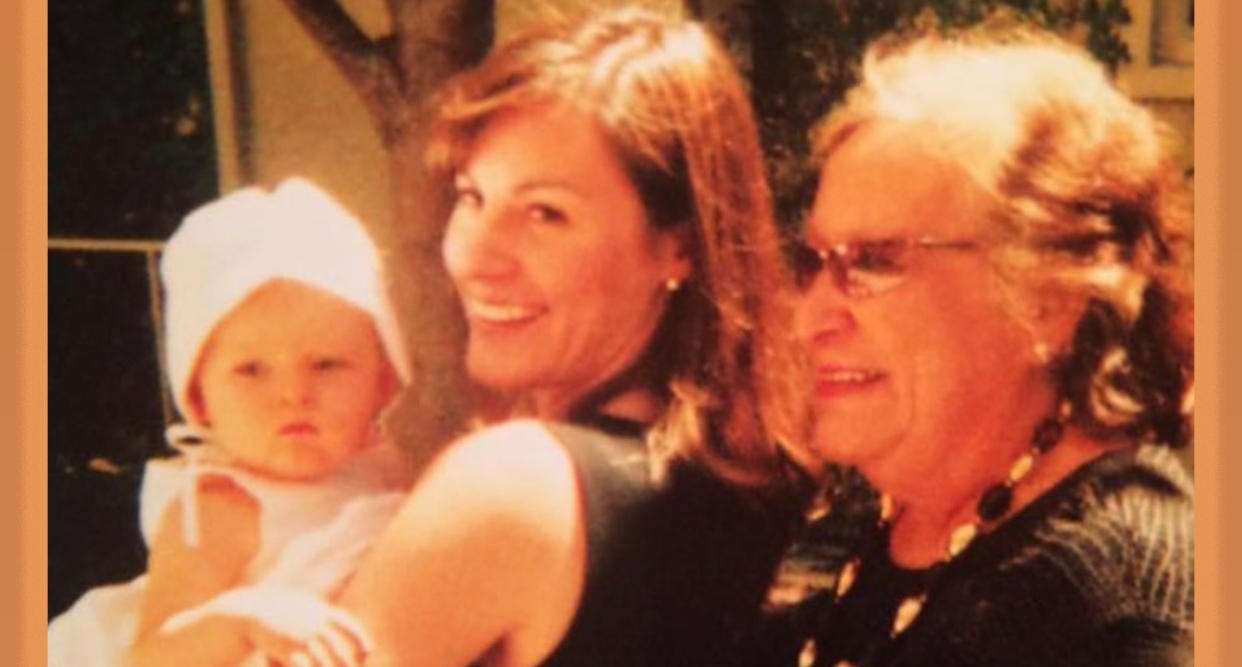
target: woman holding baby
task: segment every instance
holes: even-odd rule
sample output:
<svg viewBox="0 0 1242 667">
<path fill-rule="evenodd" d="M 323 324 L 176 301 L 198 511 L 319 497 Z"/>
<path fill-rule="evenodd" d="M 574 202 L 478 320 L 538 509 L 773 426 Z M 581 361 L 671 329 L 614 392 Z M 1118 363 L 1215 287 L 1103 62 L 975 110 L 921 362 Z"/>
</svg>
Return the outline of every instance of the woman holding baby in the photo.
<svg viewBox="0 0 1242 667">
<path fill-rule="evenodd" d="M 861 84 L 820 133 L 821 184 L 797 259 L 802 284 L 793 320 L 785 312 L 784 272 L 749 101 L 725 52 L 701 27 L 630 10 L 519 37 L 446 86 L 428 156 L 457 192 L 443 253 L 469 323 L 467 370 L 481 384 L 514 395 L 533 418 L 486 428 L 451 445 L 427 470 L 338 598 L 349 628 L 320 634 L 289 658 L 294 664 L 451 665 L 716 665 L 753 657 L 762 664 L 1176 664 L 1191 646 L 1192 541 L 1189 481 L 1165 448 L 1188 442 L 1193 375 L 1189 293 L 1179 281 L 1183 215 L 1156 125 L 1074 50 L 1036 37 L 989 43 L 934 39 L 873 51 Z M 857 465 L 885 498 L 875 536 L 837 577 L 837 588 L 759 621 L 760 601 L 824 459 Z M 930 83 L 968 75 L 984 82 L 968 105 Z M 789 345 L 797 333 L 815 373 L 809 384 Z M 802 413 L 809 396 L 817 420 L 806 448 Z"/>
</svg>

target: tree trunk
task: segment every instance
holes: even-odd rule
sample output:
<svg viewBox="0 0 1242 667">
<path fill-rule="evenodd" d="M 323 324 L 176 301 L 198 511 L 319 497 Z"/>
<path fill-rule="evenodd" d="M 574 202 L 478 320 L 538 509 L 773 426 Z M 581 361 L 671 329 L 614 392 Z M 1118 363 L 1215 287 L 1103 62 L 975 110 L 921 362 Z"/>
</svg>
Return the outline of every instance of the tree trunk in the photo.
<svg viewBox="0 0 1242 667">
<path fill-rule="evenodd" d="M 410 283 L 402 286 L 402 295 L 413 301 L 405 311 L 413 314 L 406 322 L 405 340 L 409 343 L 414 367 L 414 378 L 405 403 L 391 427 L 401 444 L 414 455 L 419 468 L 443 444 L 463 430 L 472 407 L 470 389 L 464 370 L 465 324 L 441 257 L 440 246 L 449 207 L 445 189 L 431 179 L 422 162 L 425 124 L 417 124 L 398 134 L 388 152 L 393 188 L 395 237 L 401 240 L 388 252 L 403 271 L 394 271 L 393 275 L 409 277 Z"/>
<path fill-rule="evenodd" d="M 494 0 L 387 0 L 393 28 L 390 35 L 373 40 L 362 32 L 337 0 L 284 0 L 286 6 L 333 60 L 367 105 L 387 153 L 391 175 L 396 247 L 385 249 L 394 269 L 389 274 L 411 281 L 400 291 L 415 302 L 402 311 L 414 314 L 404 322 L 414 368 L 413 383 L 399 416 L 390 426 L 401 444 L 414 454 L 420 466 L 437 448 L 462 431 L 472 408 L 472 393 L 464 372 L 465 325 L 441 258 L 440 245 L 449 206 L 445 184 L 436 182 L 422 165 L 432 102 L 436 91 L 449 76 L 483 58 L 493 39 Z"/>
</svg>

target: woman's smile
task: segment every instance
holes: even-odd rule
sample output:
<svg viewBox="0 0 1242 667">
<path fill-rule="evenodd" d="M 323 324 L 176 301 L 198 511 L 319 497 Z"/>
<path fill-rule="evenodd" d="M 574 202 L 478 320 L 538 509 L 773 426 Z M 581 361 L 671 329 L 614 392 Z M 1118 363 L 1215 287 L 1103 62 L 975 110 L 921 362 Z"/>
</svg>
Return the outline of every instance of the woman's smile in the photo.
<svg viewBox="0 0 1242 667">
<path fill-rule="evenodd" d="M 513 109 L 490 119 L 473 142 L 470 154 L 455 176 L 457 200 L 447 227 L 443 247 L 446 267 L 457 288 L 469 327 L 466 355 L 467 372 L 477 381 L 495 389 L 557 395 L 566 406 L 582 393 L 634 363 L 653 334 L 667 303 L 666 280 L 687 274 L 689 267 L 673 234 L 653 229 L 634 185 L 608 138 L 592 118 L 568 106 Z"/>
<path fill-rule="evenodd" d="M 472 331 L 480 333 L 511 331 L 533 322 L 546 313 L 548 309 L 541 305 L 508 302 L 500 300 L 491 300 L 466 298 L 461 302 Z"/>
<path fill-rule="evenodd" d="M 863 391 L 872 388 L 887 377 L 885 373 L 872 369 L 831 365 L 824 365 L 816 368 L 815 379 L 816 395 L 822 398 L 835 398 Z"/>
</svg>

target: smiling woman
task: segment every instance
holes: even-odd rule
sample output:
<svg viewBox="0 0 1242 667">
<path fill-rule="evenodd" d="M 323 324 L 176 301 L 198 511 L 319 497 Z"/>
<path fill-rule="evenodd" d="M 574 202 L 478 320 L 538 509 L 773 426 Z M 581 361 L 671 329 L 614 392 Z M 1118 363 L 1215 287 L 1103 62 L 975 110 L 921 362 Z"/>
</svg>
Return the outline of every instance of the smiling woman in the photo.
<svg viewBox="0 0 1242 667">
<path fill-rule="evenodd" d="M 1193 299 L 1184 272 L 1190 244 L 1184 185 L 1153 116 L 1117 91 L 1085 53 L 1037 30 L 989 23 L 971 32 L 891 37 L 869 49 L 860 83 L 828 117 L 816 138 L 823 165 L 815 204 L 806 224 L 797 328 L 815 364 L 815 445 L 826 458 L 856 466 L 883 494 L 878 528 L 836 578 L 835 586 L 774 617 L 769 630 L 783 639 L 764 646 L 759 664 L 910 666 L 969 665 L 1190 665 L 1193 642 L 1193 505 L 1190 479 L 1170 449 L 1188 445 L 1193 411 Z"/>
<path fill-rule="evenodd" d="M 470 327 L 467 362 L 470 375 L 492 387 L 529 389 L 538 414 L 567 416 L 576 400 L 633 364 L 651 339 L 673 292 L 667 286 L 682 284 L 690 273 L 689 254 L 675 232 L 654 230 L 621 162 L 592 118 L 567 105 L 508 111 L 490 122 L 476 140 L 470 156 L 456 177 L 457 199 L 444 244 L 445 261 L 461 295 Z"/>
<path fill-rule="evenodd" d="M 497 378 L 497 386 L 549 404 L 535 407 L 539 416 L 580 418 L 598 413 L 601 406 L 638 386 L 669 404 L 662 425 L 699 430 L 709 411 L 731 434 L 722 457 L 700 437 L 683 433 L 674 438 L 724 470 L 733 459 L 770 466 L 774 432 L 792 443 L 798 430 L 793 402 L 756 399 L 786 391 L 793 382 L 788 355 L 778 341 L 784 281 L 749 101 L 729 58 L 701 27 L 625 10 L 614 20 L 589 21 L 572 31 L 563 26 L 539 26 L 500 49 L 481 66 L 456 78 L 442 92 L 438 122 L 428 150 L 429 162 L 456 181 L 459 198 L 446 234 L 445 257 L 468 314 L 519 318 L 528 304 L 547 315 L 524 333 L 554 336 L 523 352 L 524 378 Z M 468 360 L 481 375 L 500 370 L 482 362 L 502 341 L 486 337 L 486 317 L 472 317 Z M 754 467 L 744 463 L 732 472 L 754 478 Z M 767 352 L 754 357 L 745 351 L 756 344 Z"/>
<path fill-rule="evenodd" d="M 892 492 L 919 497 L 937 493 L 947 475 L 966 474 L 970 452 L 944 433 L 964 434 L 980 427 L 978 406 L 994 402 L 1004 405 L 1050 402 L 1044 377 L 1032 371 L 1030 336 L 1003 305 L 1006 297 L 981 245 L 987 233 L 989 199 L 954 163 L 910 145 L 906 128 L 876 123 L 856 133 L 825 164 L 816 203 L 804 234 L 809 245 L 830 248 L 838 241 L 871 250 L 841 259 L 841 268 L 808 285 L 807 297 L 798 312 L 800 332 L 811 342 L 816 373 L 816 429 L 823 456 L 862 467 L 872 482 Z M 937 476 L 923 475 L 953 453 L 956 465 Z M 893 179 L 906 184 L 899 197 L 892 190 Z"/>
<path fill-rule="evenodd" d="M 794 519 L 788 481 L 802 457 L 799 400 L 782 299 L 785 277 L 753 119 L 741 81 L 723 49 L 699 25 L 625 9 L 580 23 L 544 26 L 497 49 L 483 64 L 450 82 L 442 94 L 429 152 L 431 163 L 455 183 L 456 201 L 444 237 L 443 254 L 469 323 L 467 366 L 475 381 L 515 396 L 537 419 L 491 427 L 454 444 L 433 464 L 341 598 L 374 640 L 370 661 L 387 665 L 723 665 L 757 614 L 758 604 Z"/>
</svg>

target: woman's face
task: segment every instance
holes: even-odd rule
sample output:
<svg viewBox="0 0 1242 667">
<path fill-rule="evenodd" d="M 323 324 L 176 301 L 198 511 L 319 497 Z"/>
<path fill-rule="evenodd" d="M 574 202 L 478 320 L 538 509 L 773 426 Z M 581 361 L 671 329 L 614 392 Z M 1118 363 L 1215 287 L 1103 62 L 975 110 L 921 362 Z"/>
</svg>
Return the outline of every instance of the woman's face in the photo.
<svg viewBox="0 0 1242 667">
<path fill-rule="evenodd" d="M 855 267 L 866 270 L 853 287 L 843 287 L 833 271 L 823 270 L 804 289 L 796 318 L 798 334 L 808 343 L 816 374 L 814 405 L 816 420 L 815 442 L 825 458 L 857 465 L 879 487 L 894 492 L 935 484 L 951 462 L 971 454 L 965 450 L 1004 422 L 1012 407 L 1028 401 L 1034 366 L 1032 338 L 1013 318 L 980 237 L 987 223 L 987 195 L 959 168 L 917 147 L 910 134 L 882 125 L 864 127 L 835 150 L 825 166 L 804 238 L 810 246 L 823 250 L 838 244 L 864 244 L 851 251 Z"/>
<path fill-rule="evenodd" d="M 561 412 L 586 392 L 633 364 L 648 344 L 668 301 L 667 279 L 685 279 L 690 267 L 672 233 L 653 230 L 638 194 L 607 138 L 588 116 L 562 106 L 543 106 L 504 111 L 487 121 L 455 179 L 456 200 L 442 247 L 447 268 L 461 298 L 469 328 L 467 368 L 472 377 L 486 386 L 507 391 L 531 391 L 542 414 Z"/>
</svg>

